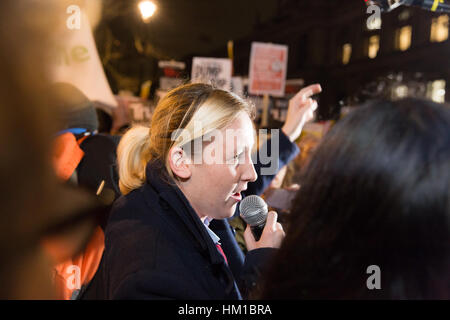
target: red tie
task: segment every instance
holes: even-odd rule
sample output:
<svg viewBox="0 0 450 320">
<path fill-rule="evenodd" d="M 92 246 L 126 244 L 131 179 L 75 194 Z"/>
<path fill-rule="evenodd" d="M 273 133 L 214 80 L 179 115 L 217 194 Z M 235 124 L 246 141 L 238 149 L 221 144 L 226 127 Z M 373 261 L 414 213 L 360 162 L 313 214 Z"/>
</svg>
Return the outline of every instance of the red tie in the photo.
<svg viewBox="0 0 450 320">
<path fill-rule="evenodd" d="M 228 262 L 225 254 L 220 244 L 217 243 L 216 246 L 219 252 L 220 252 L 224 259 L 227 265 L 228 265 Z"/>
</svg>

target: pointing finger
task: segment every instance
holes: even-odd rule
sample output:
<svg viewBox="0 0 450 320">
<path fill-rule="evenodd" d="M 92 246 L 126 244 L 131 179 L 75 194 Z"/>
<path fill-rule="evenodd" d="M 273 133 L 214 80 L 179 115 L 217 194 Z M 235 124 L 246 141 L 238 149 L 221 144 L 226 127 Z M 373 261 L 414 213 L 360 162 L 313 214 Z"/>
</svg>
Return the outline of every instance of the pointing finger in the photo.
<svg viewBox="0 0 450 320">
<path fill-rule="evenodd" d="M 294 97 L 294 99 L 299 99 L 303 100 L 312 96 L 312 95 L 320 93 L 322 90 L 321 85 L 319 84 L 314 84 L 300 90 Z"/>
</svg>

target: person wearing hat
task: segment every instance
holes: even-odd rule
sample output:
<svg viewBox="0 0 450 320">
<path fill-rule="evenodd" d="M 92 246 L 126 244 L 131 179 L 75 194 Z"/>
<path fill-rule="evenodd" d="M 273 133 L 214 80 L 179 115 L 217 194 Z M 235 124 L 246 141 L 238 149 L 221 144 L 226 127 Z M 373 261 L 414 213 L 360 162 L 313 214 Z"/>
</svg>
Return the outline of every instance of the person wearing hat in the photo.
<svg viewBox="0 0 450 320">
<path fill-rule="evenodd" d="M 55 83 L 52 89 L 54 93 L 55 103 L 60 109 L 60 122 L 62 130 L 58 132 L 54 143 L 53 164 L 58 177 L 62 180 L 82 188 L 99 197 L 105 205 L 109 206 L 121 194 L 117 186 L 118 181 L 115 166 L 116 156 L 115 152 L 116 142 L 108 135 L 97 133 L 98 127 L 97 114 L 92 102 L 78 89 L 69 83 Z M 97 226 L 84 251 L 75 257 L 56 258 L 60 261 L 55 268 L 55 282 L 60 299 L 75 299 L 82 286 L 87 284 L 94 276 L 99 264 L 104 248 L 104 229 L 107 216 L 106 213 Z M 58 253 L 58 249 L 53 246 L 52 251 Z"/>
<path fill-rule="evenodd" d="M 78 89 L 72 85 L 67 83 L 56 83 L 52 86 L 55 93 L 55 103 L 60 109 L 61 130 L 57 133 L 56 144 L 60 143 L 58 156 L 69 155 L 64 161 L 60 161 L 60 166 L 57 166 L 57 171 L 66 179 L 68 174 L 71 181 L 77 185 L 96 193 L 101 191 L 110 193 L 111 202 L 120 195 L 120 191 L 118 187 L 118 177 L 115 169 L 117 141 L 107 134 L 97 134 L 98 126 L 98 121 L 97 114 L 92 102 Z"/>
</svg>

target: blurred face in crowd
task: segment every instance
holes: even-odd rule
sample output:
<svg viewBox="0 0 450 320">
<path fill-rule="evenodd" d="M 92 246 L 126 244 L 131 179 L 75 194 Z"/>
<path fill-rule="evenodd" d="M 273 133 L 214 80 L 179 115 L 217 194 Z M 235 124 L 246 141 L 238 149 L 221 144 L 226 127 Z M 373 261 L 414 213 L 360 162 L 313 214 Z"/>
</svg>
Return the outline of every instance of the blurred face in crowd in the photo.
<svg viewBox="0 0 450 320">
<path fill-rule="evenodd" d="M 202 157 L 200 163 L 193 161 L 189 165 L 189 177 L 179 186 L 200 218 L 222 219 L 231 217 L 235 212 L 237 203 L 242 199 L 241 192 L 247 189 L 248 182 L 256 181 L 257 176 L 251 158 L 251 151 L 254 143 L 253 126 L 251 119 L 245 112 L 241 112 L 230 125 L 212 135 L 211 142 L 203 143 Z"/>
</svg>

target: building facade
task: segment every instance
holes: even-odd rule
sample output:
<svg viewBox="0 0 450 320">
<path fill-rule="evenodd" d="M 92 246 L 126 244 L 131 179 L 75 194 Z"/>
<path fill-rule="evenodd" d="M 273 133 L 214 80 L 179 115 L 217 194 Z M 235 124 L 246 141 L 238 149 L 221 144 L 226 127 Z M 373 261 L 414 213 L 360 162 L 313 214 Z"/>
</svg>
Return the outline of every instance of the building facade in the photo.
<svg viewBox="0 0 450 320">
<path fill-rule="evenodd" d="M 245 38 L 234 42 L 234 75 L 248 76 L 251 42 L 256 41 L 289 45 L 288 78 L 301 78 L 308 84 L 317 82 L 321 83 L 324 90 L 320 97 L 319 120 L 338 118 L 342 106 L 361 102 L 369 96 L 381 95 L 397 98 L 408 96 L 425 96 L 441 102 L 446 100 L 450 78 L 450 47 L 448 37 L 448 15 L 430 12 L 414 7 L 400 7 L 388 13 L 382 13 L 379 20 L 376 14 L 367 13 L 367 8 L 363 0 L 321 0 L 309 1 L 287 0 L 279 2 L 277 18 L 268 23 L 256 27 L 254 33 Z M 224 56 L 225 49 L 211 53 L 213 56 Z"/>
</svg>

